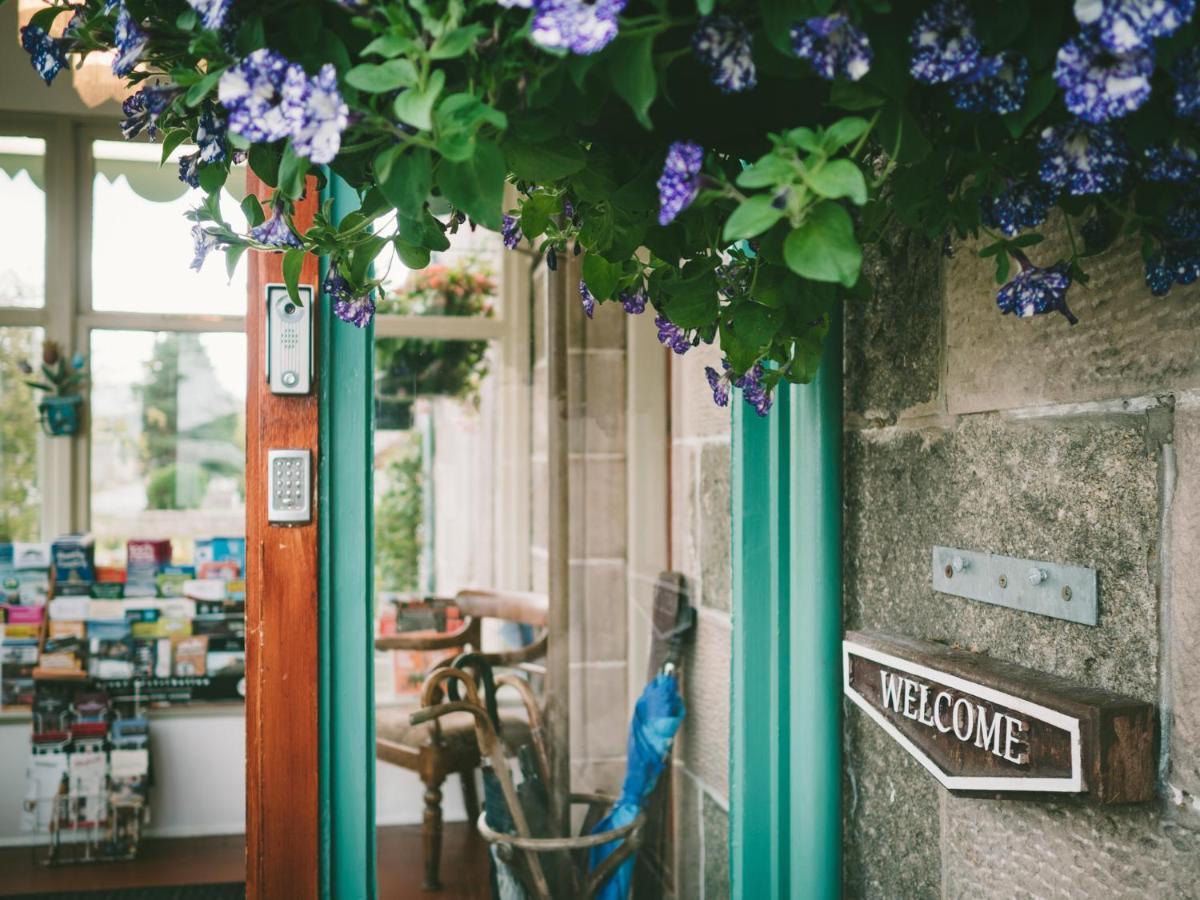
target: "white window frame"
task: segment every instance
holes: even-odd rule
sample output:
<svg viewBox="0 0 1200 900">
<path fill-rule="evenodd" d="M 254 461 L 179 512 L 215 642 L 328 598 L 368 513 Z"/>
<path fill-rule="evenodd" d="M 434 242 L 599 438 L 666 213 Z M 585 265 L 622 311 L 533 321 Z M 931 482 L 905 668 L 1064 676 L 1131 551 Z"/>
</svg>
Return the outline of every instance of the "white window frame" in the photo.
<svg viewBox="0 0 1200 900">
<path fill-rule="evenodd" d="M 245 332 L 245 316 L 187 313 L 142 313 L 94 310 L 92 305 L 91 258 L 93 176 L 92 145 L 95 140 L 122 140 L 118 124 L 109 119 L 0 112 L 0 134 L 38 138 L 45 141 L 45 200 L 46 204 L 45 303 L 41 308 L 0 307 L 0 327 L 41 327 L 46 340 L 55 340 L 68 352 L 90 353 L 92 333 L 99 330 L 202 332 Z M 378 315 L 374 336 L 454 340 L 489 340 L 499 348 L 501 453 L 513 461 L 512 475 L 499 484 L 495 527 L 498 588 L 525 589 L 529 584 L 530 315 L 529 254 L 520 251 L 502 256 L 500 283 L 504 299 L 495 318 L 469 317 Z M 90 525 L 90 427 L 72 439 L 40 439 L 39 487 L 42 495 L 41 535 L 43 540 L 74 531 L 86 531 Z"/>
</svg>

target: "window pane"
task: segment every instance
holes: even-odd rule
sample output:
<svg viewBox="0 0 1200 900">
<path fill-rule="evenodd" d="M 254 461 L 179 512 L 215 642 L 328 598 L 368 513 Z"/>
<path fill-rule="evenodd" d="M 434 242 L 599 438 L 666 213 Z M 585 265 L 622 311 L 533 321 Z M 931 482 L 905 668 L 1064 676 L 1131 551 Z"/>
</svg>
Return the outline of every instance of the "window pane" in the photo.
<svg viewBox="0 0 1200 900">
<path fill-rule="evenodd" d="M 244 497 L 246 346 L 244 334 L 111 331 L 97 331 L 92 334 L 91 457 L 91 509 L 98 564 L 123 565 L 125 543 L 131 538 L 171 538 L 177 563 L 189 563 L 194 539 L 216 536 L 241 536 L 244 532 Z"/>
<path fill-rule="evenodd" d="M 38 328 L 0 328 L 0 542 L 17 541 L 34 541 L 39 540 L 41 501 L 38 485 L 38 468 L 39 428 L 36 404 L 40 395 L 23 383 L 27 376 L 19 368 L 23 362 L 35 367 L 40 361 L 42 333 Z"/>
<path fill-rule="evenodd" d="M 93 145 L 92 302 L 94 310 L 155 313 L 244 315 L 246 303 L 246 262 L 243 256 L 231 281 L 226 272 L 223 254 L 215 254 L 198 273 L 188 268 L 193 255 L 192 224 L 183 214 L 201 204 L 203 193 L 179 181 L 175 161 L 159 166 L 161 148 L 154 144 L 95 141 Z M 245 218 L 238 205 L 245 192 L 245 167 L 235 167 L 220 198 L 223 216 L 234 228 L 245 229 Z"/>
<path fill-rule="evenodd" d="M 476 315 L 490 316 L 499 312 L 499 296 L 496 289 L 496 278 L 500 270 L 504 248 L 499 234 L 482 229 L 472 230 L 465 225 L 449 236 L 450 246 L 446 251 L 431 254 L 431 264 L 423 270 L 413 270 L 406 267 L 389 244 L 375 262 L 376 273 L 383 281 L 385 300 L 377 309 L 382 314 L 453 316 Z"/>
<path fill-rule="evenodd" d="M 39 307 L 44 305 L 45 246 L 44 140 L 0 135 L 0 221 L 0 306 Z"/>
</svg>

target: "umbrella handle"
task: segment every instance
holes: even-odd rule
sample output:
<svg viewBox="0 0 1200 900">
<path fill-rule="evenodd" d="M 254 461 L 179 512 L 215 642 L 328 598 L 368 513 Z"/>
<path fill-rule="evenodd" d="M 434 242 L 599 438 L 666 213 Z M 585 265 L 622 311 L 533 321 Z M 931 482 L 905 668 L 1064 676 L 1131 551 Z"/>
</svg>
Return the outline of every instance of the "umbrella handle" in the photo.
<svg viewBox="0 0 1200 900">
<path fill-rule="evenodd" d="M 539 772 L 544 784 L 549 784 L 549 760 L 542 723 L 541 712 L 536 698 L 527 680 L 511 673 L 502 673 L 496 677 L 496 690 L 504 686 L 509 686 L 515 689 L 522 699 L 530 726 L 530 734 L 538 759 Z"/>
</svg>

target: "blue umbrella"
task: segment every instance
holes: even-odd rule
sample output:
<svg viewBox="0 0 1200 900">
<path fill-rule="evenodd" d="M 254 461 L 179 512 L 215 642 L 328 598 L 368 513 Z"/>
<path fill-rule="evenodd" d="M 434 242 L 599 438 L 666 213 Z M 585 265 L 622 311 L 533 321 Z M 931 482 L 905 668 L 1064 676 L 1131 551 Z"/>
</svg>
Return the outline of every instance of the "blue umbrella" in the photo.
<svg viewBox="0 0 1200 900">
<path fill-rule="evenodd" d="M 627 770 L 621 796 L 608 815 L 595 826 L 593 834 L 625 826 L 635 819 L 646 799 L 653 790 L 665 766 L 676 733 L 685 715 L 685 709 L 674 674 L 658 674 L 646 687 L 636 704 L 627 747 Z M 624 900 L 629 896 L 635 861 L 631 854 L 616 870 L 600 889 L 597 895 L 598 900 Z M 589 867 L 593 871 L 620 846 L 618 841 L 592 848 L 589 853 Z"/>
</svg>

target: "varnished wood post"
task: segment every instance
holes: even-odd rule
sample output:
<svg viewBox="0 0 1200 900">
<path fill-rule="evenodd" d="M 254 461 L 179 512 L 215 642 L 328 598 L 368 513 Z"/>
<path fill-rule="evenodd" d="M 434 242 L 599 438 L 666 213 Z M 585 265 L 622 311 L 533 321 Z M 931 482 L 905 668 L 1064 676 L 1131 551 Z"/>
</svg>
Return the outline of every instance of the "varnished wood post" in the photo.
<svg viewBox="0 0 1200 900">
<path fill-rule="evenodd" d="M 274 448 L 309 448 L 317 472 L 318 402 L 315 391 L 307 396 L 273 395 L 266 384 L 264 355 L 266 322 L 265 285 L 282 282 L 282 254 L 250 253 L 247 314 L 246 533 L 247 538 L 246 623 L 247 687 L 246 720 L 246 813 L 247 897 L 253 900 L 305 900 L 319 896 L 318 618 L 317 491 L 313 485 L 313 522 L 290 528 L 267 523 L 267 452 Z M 302 231 L 311 224 L 320 199 L 314 178 L 309 180 L 306 197 L 296 205 L 295 224 Z M 318 291 L 318 259 L 307 257 L 299 281 Z M 270 190 L 248 172 L 248 188 L 265 200 Z"/>
<path fill-rule="evenodd" d="M 550 737 L 551 775 L 551 816 L 563 837 L 569 836 L 570 750 L 569 706 L 570 702 L 569 634 L 570 624 L 570 553 L 568 407 L 568 285 L 565 267 L 556 271 L 544 270 L 547 280 L 546 303 L 548 478 L 548 575 L 549 597 L 546 708 L 545 714 Z"/>
</svg>

